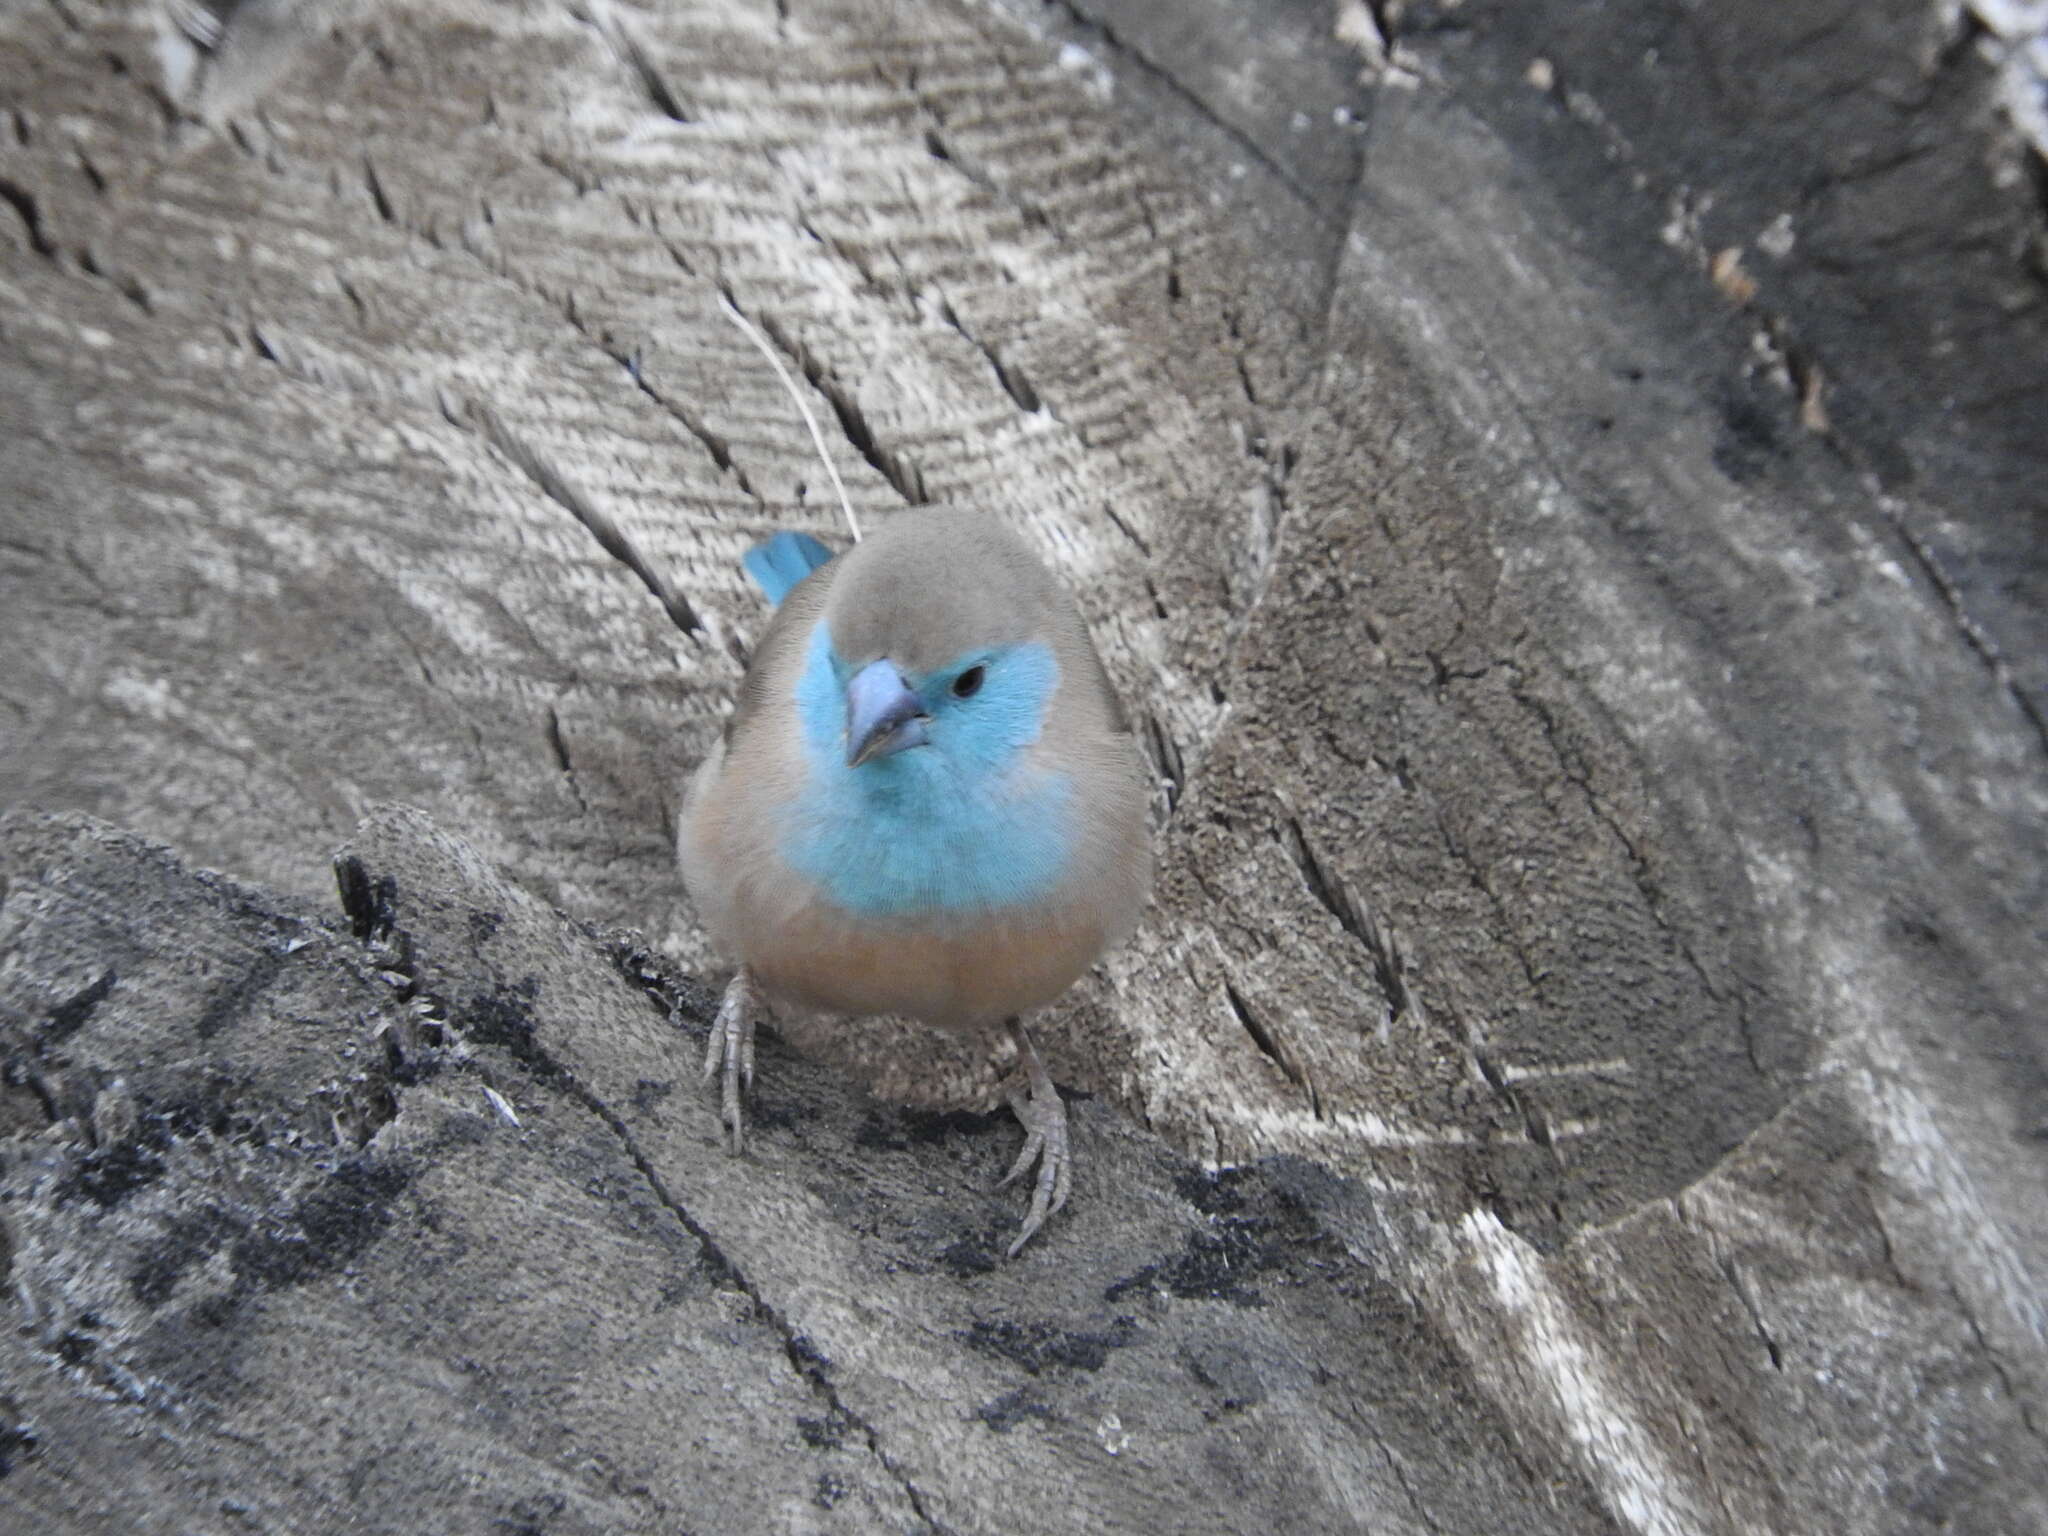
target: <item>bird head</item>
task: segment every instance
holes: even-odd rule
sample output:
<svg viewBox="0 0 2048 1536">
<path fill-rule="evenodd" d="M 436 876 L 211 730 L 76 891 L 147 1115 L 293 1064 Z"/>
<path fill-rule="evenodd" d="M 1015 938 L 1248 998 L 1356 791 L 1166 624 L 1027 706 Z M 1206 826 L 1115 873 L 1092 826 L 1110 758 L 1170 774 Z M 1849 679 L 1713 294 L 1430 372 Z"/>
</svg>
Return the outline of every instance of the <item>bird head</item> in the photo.
<svg viewBox="0 0 2048 1536">
<path fill-rule="evenodd" d="M 846 769 L 889 781 L 945 770 L 998 769 L 1041 736 L 1062 673 L 1054 640 L 1069 605 L 1050 575 L 1017 537 L 986 517 L 930 512 L 901 515 L 845 556 L 822 615 L 800 699 L 813 740 L 829 728 Z"/>
</svg>

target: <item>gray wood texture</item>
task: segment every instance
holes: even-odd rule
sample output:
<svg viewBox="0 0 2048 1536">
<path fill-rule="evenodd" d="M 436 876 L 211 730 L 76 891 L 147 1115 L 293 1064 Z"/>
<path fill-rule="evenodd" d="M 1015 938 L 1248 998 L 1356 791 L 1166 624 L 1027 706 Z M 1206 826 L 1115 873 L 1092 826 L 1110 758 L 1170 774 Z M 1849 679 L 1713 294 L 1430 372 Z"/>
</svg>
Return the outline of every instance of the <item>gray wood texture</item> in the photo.
<svg viewBox="0 0 2048 1536">
<path fill-rule="evenodd" d="M 17 4 L 0 11 L 0 1181 L 0 1531 L 2008 1531 L 2048 1528 L 2048 891 L 2041 162 L 1996 109 L 1998 74 L 1957 15 L 1918 5 L 1274 4 L 921 0 Z M 798 374 L 862 516 L 943 500 L 1005 515 L 1071 583 L 1158 773 L 1159 890 L 1140 930 L 1041 1025 L 1054 1076 L 1078 1090 L 1076 1202 L 1014 1263 L 995 1262 L 1022 1207 L 987 1190 L 1016 1147 L 989 1049 L 888 1022 L 791 1022 L 765 1049 L 750 1155 L 727 1159 L 695 1072 L 715 969 L 674 874 L 673 813 L 766 618 L 737 557 L 778 527 L 844 537 L 808 436 L 769 368 L 716 310 L 729 297 Z"/>
</svg>

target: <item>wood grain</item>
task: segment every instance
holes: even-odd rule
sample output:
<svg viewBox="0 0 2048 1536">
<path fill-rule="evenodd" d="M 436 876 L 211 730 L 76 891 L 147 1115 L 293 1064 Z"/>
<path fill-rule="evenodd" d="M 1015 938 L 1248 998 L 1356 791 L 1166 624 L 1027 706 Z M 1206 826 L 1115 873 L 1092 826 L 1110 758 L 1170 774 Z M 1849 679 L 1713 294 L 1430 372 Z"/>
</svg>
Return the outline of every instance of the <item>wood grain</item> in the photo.
<svg viewBox="0 0 2048 1536">
<path fill-rule="evenodd" d="M 168 7 L 64 0 L 0 16 L 0 803 L 0 1250 L 23 1312 L 0 1386 L 0 1476 L 51 1531 L 194 1528 L 859 1529 L 1223 1529 L 1910 1531 L 2048 1521 L 2043 911 L 2048 793 L 2023 589 L 2029 521 L 1990 512 L 2026 455 L 1994 390 L 1950 443 L 1911 346 L 1842 323 L 1889 275 L 1722 262 L 1707 199 L 1669 199 L 1717 175 L 1762 210 L 1778 168 L 1674 141 L 1571 4 L 1533 75 L 1529 24 L 1488 5 L 1370 9 L 1395 35 L 1361 51 L 1360 6 L 918 1 L 242 4 L 204 47 Z M 765 618 L 737 557 L 777 528 L 843 538 L 823 467 L 775 374 L 716 310 L 728 300 L 760 326 L 807 392 L 862 519 L 941 500 L 1002 514 L 1072 586 L 1157 772 L 1158 893 L 1140 931 L 1045 1021 L 1054 1075 L 1086 1092 L 1079 1205 L 1016 1267 L 983 1262 L 1013 1211 L 975 1186 L 1010 1150 L 987 1048 L 896 1023 L 792 1026 L 766 1063 L 755 1158 L 728 1164 L 689 1068 L 698 1046 L 619 977 L 626 928 L 680 1022 L 714 964 L 673 871 L 673 817 Z M 1815 70 L 1932 81 L 1913 109 L 1951 135 L 1988 134 L 1991 71 L 1859 28 L 1780 41 Z M 1926 219 L 2024 233 L 2040 215 L 1988 171 Z M 1954 281 L 2034 327 L 2039 293 L 1974 253 Z M 335 908 L 332 854 L 363 881 Z M 1892 131 L 1850 92 L 1857 133 Z"/>
</svg>

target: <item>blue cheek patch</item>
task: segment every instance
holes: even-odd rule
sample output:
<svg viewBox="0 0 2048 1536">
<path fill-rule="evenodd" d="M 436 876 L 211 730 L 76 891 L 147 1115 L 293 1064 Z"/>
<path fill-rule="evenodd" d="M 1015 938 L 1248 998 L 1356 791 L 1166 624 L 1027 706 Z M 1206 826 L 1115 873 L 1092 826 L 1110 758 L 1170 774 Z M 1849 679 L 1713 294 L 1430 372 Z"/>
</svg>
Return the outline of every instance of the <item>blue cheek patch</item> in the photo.
<svg viewBox="0 0 2048 1536">
<path fill-rule="evenodd" d="M 932 718 L 930 743 L 850 769 L 845 764 L 845 677 L 822 620 L 813 629 L 795 695 L 808 771 L 804 789 L 786 806 L 779 840 L 783 856 L 839 907 L 868 917 L 993 909 L 1028 904 L 1051 894 L 1065 874 L 1073 835 L 1072 789 L 1067 774 L 1029 769 L 1018 758 L 1038 738 L 1060 674 L 1050 648 L 1035 643 L 969 656 L 935 674 L 922 691 Z M 988 666 L 986 681 L 972 699 L 955 699 L 948 690 L 952 676 L 975 661 Z"/>
</svg>

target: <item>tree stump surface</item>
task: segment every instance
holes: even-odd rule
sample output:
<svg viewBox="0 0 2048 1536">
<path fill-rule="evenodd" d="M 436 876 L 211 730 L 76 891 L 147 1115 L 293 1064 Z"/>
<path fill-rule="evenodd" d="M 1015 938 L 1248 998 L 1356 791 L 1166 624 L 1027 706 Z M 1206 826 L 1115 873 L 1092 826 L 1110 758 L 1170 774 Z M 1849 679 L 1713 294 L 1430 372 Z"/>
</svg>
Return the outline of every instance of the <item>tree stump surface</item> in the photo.
<svg viewBox="0 0 2048 1536">
<path fill-rule="evenodd" d="M 1271 4 L 910 0 L 486 5 L 443 0 L 198 7 L 57 0 L 0 14 L 0 1255 L 14 1324 L 0 1340 L 0 1530 L 1999 1531 L 2048 1528 L 2048 602 L 2048 261 L 2037 154 L 2003 114 L 1995 28 L 1916 5 Z M 718 975 L 674 874 L 673 817 L 766 616 L 738 556 L 777 528 L 846 537 L 807 431 L 723 303 L 756 322 L 804 390 L 863 519 L 927 501 L 996 510 L 1070 581 L 1158 772 L 1159 889 L 1140 931 L 1041 1022 L 1053 1074 L 1078 1093 L 1076 1201 L 1014 1262 L 999 1259 L 1022 1203 L 989 1187 L 1016 1149 L 990 1048 L 887 1021 L 790 1021 L 765 1042 L 749 1154 L 728 1158 L 696 1070 Z"/>
</svg>

